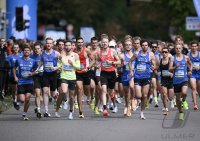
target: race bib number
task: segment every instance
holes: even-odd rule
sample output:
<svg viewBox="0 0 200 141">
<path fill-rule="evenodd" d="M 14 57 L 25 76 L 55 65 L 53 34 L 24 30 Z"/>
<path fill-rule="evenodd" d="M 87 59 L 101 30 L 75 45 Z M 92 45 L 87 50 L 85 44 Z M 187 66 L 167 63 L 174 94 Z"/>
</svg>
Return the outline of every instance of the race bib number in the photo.
<svg viewBox="0 0 200 141">
<path fill-rule="evenodd" d="M 44 70 L 43 64 L 38 70 L 39 72 L 43 72 Z"/>
<path fill-rule="evenodd" d="M 199 67 L 200 66 L 200 62 L 194 62 L 193 65 L 193 69 L 195 67 Z"/>
<path fill-rule="evenodd" d="M 84 64 L 80 64 L 80 69 L 84 69 Z"/>
<path fill-rule="evenodd" d="M 53 62 L 48 62 L 45 64 L 45 68 L 48 69 L 52 68 L 53 66 Z"/>
<path fill-rule="evenodd" d="M 102 65 L 104 68 L 109 68 L 113 65 L 106 63 L 108 62 L 104 61 L 103 60 Z"/>
<path fill-rule="evenodd" d="M 22 77 L 25 78 L 29 77 L 30 72 L 28 71 L 22 71 L 21 74 Z"/>
<path fill-rule="evenodd" d="M 170 74 L 168 70 L 162 70 L 162 76 L 170 76 Z"/>
<path fill-rule="evenodd" d="M 145 72 L 146 70 L 146 64 L 138 64 L 137 67 L 137 71 L 140 72 Z"/>
<path fill-rule="evenodd" d="M 69 65 L 64 65 L 64 70 L 67 71 L 72 71 L 74 69 L 73 66 Z"/>
<path fill-rule="evenodd" d="M 184 70 L 179 70 L 175 71 L 175 77 L 180 78 L 184 77 Z"/>
<path fill-rule="evenodd" d="M 101 71 L 98 69 L 96 71 L 96 76 L 100 76 Z"/>
</svg>

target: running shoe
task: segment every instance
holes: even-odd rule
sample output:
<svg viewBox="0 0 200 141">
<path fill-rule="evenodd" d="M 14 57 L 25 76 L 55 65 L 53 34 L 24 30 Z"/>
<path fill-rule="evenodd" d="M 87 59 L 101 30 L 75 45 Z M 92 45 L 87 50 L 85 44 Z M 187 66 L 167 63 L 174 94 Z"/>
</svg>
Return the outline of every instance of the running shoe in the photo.
<svg viewBox="0 0 200 141">
<path fill-rule="evenodd" d="M 79 118 L 84 118 L 83 112 L 82 114 L 79 114 Z"/>
<path fill-rule="evenodd" d="M 99 111 L 98 107 L 95 107 L 94 110 L 95 115 L 99 115 L 100 114 Z"/>
<path fill-rule="evenodd" d="M 172 109 L 175 107 L 174 104 L 174 102 L 172 101 L 170 101 L 170 105 Z"/>
<path fill-rule="evenodd" d="M 79 107 L 77 102 L 75 102 L 74 107 L 76 109 L 80 108 Z"/>
<path fill-rule="evenodd" d="M 103 112 L 103 105 L 100 104 L 99 107 L 99 112 Z"/>
<path fill-rule="evenodd" d="M 44 117 L 51 117 L 51 114 L 46 112 L 45 114 L 44 112 Z"/>
<path fill-rule="evenodd" d="M 194 106 L 194 110 L 198 110 L 198 105 L 196 103 Z"/>
<path fill-rule="evenodd" d="M 117 113 L 118 111 L 118 109 L 116 105 L 112 111 L 112 113 Z"/>
<path fill-rule="evenodd" d="M 124 110 L 124 116 L 127 116 L 127 107 L 125 107 Z"/>
<path fill-rule="evenodd" d="M 120 97 L 117 97 L 116 100 L 117 103 L 121 104 L 122 102 Z"/>
<path fill-rule="evenodd" d="M 28 121 L 29 119 L 26 115 L 22 115 L 23 120 Z"/>
<path fill-rule="evenodd" d="M 155 108 L 158 108 L 159 106 L 157 102 L 155 105 Z"/>
<path fill-rule="evenodd" d="M 188 104 L 186 100 L 182 102 L 183 108 L 186 110 L 190 109 L 188 108 Z"/>
<path fill-rule="evenodd" d="M 36 113 L 37 118 L 42 118 L 42 114 L 39 112 Z"/>
<path fill-rule="evenodd" d="M 90 108 L 93 109 L 94 109 L 95 105 L 94 103 L 94 99 L 93 98 L 90 102 Z"/>
<path fill-rule="evenodd" d="M 168 108 L 164 108 L 163 111 L 163 115 L 168 115 Z"/>
<path fill-rule="evenodd" d="M 59 112 L 55 112 L 55 116 L 56 118 L 60 118 L 61 116 L 57 113 Z"/>
<path fill-rule="evenodd" d="M 63 109 L 66 110 L 68 109 L 68 100 L 64 102 L 63 105 Z"/>
<path fill-rule="evenodd" d="M 146 118 L 143 113 L 140 113 L 140 118 L 143 120 L 147 119 Z"/>
<path fill-rule="evenodd" d="M 34 111 L 36 113 L 38 113 L 38 108 L 35 108 Z"/>
<path fill-rule="evenodd" d="M 73 119 L 73 113 L 71 112 L 70 111 L 68 119 L 71 120 Z"/>
<path fill-rule="evenodd" d="M 18 102 L 13 102 L 13 105 L 16 110 L 19 110 L 20 108 L 20 106 Z"/>
<path fill-rule="evenodd" d="M 109 114 L 106 108 L 105 110 L 104 108 L 103 112 L 103 116 L 108 116 Z"/>
<path fill-rule="evenodd" d="M 131 109 L 129 105 L 127 108 L 127 115 L 126 113 L 127 117 L 131 117 Z"/>
<path fill-rule="evenodd" d="M 179 120 L 184 120 L 184 113 L 179 113 Z"/>
</svg>

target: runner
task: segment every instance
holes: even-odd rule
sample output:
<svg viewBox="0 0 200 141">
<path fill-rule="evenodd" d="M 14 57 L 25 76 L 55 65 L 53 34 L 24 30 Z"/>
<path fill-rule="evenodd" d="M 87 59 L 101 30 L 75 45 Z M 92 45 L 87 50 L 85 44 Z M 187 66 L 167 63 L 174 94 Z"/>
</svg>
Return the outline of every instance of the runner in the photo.
<svg viewBox="0 0 200 141">
<path fill-rule="evenodd" d="M 35 106 L 36 104 L 35 112 L 37 117 L 40 118 L 42 117 L 41 110 L 41 102 L 40 104 L 42 94 L 41 89 L 42 89 L 42 85 L 43 69 L 43 65 L 39 68 L 38 73 L 39 74 L 37 74 L 33 77 L 34 81 L 34 85 L 35 101 Z M 38 42 L 37 41 L 34 45 L 34 54 L 30 57 L 33 59 L 37 62 L 37 68 L 39 64 L 41 59 L 42 51 L 42 45 Z"/>
<path fill-rule="evenodd" d="M 45 110 L 44 117 L 49 117 L 51 116 L 48 110 L 49 96 L 49 92 L 50 92 L 55 101 L 57 97 L 56 93 L 57 83 L 57 75 L 56 71 L 60 68 L 58 66 L 57 68 L 57 63 L 58 59 L 61 59 L 61 57 L 60 53 L 52 49 L 53 45 L 53 39 L 51 37 L 47 37 L 49 38 L 46 38 L 46 44 L 45 49 L 42 53 L 40 64 L 39 63 L 38 70 L 42 65 L 44 66 L 43 79 L 43 90 L 44 100 Z M 50 88 L 50 91 L 49 90 Z"/>
<path fill-rule="evenodd" d="M 105 34 L 104 34 L 102 35 L 101 36 L 102 49 L 99 54 L 98 52 L 97 59 L 97 61 L 100 61 L 101 65 L 101 77 L 100 75 L 102 90 L 102 95 L 101 95 L 103 107 L 103 114 L 104 116 L 108 116 L 109 114 L 107 110 L 106 102 L 107 102 L 106 94 L 108 94 L 113 102 L 114 108 L 112 112 L 115 113 L 116 113 L 118 109 L 117 108 L 115 101 L 114 89 L 116 76 L 115 69 L 115 65 L 119 65 L 120 63 L 120 61 L 116 51 L 114 49 L 110 48 L 109 47 L 109 39 L 107 35 Z M 108 87 L 108 91 L 107 89 Z"/>
<path fill-rule="evenodd" d="M 6 61 L 8 61 L 10 65 L 9 80 L 9 85 L 11 92 L 12 95 L 14 108 L 17 110 L 19 110 L 20 107 L 18 102 L 17 101 L 17 83 L 14 79 L 13 70 L 13 68 L 17 59 L 22 57 L 23 55 L 24 54 L 20 53 L 20 49 L 18 44 L 16 42 L 14 45 L 13 43 L 12 51 L 13 49 L 13 54 L 9 55 L 6 59 Z M 16 75 L 18 78 L 19 73 L 18 69 L 17 68 Z"/>
<path fill-rule="evenodd" d="M 84 93 L 87 97 L 89 101 L 90 99 L 90 80 L 88 70 L 90 70 L 95 62 L 95 60 L 91 53 L 88 49 L 86 49 L 84 45 L 84 41 L 82 37 L 79 37 L 77 40 L 77 47 L 75 51 L 73 51 L 79 55 L 80 63 L 80 69 L 76 71 L 77 85 L 77 95 L 79 110 L 79 118 L 84 118 L 84 115 L 82 111 L 82 100 L 83 90 L 84 88 Z M 90 65 L 89 63 L 89 59 L 91 60 Z"/>
<path fill-rule="evenodd" d="M 62 69 L 60 76 L 61 88 L 61 92 L 63 93 L 60 93 L 57 101 L 57 106 L 55 114 L 56 117 L 60 117 L 60 115 L 58 113 L 60 106 L 61 103 L 64 98 L 65 100 L 68 91 L 69 89 L 69 98 L 70 106 L 69 115 L 68 119 L 71 120 L 73 119 L 73 113 L 74 97 L 76 81 L 76 75 L 75 71 L 76 69 L 80 69 L 80 62 L 78 54 L 74 53 L 72 49 L 72 42 L 70 41 L 66 41 L 65 43 L 65 47 L 61 53 L 61 55 L 62 59 L 59 61 L 59 65 L 57 66 L 61 67 L 61 71 Z"/>
<path fill-rule="evenodd" d="M 194 41 L 193 40 L 190 44 L 191 48 L 191 52 L 189 53 L 189 57 L 192 63 L 193 68 L 192 69 L 192 75 L 190 77 L 190 83 L 192 91 L 192 95 L 194 104 L 194 110 L 198 110 L 197 100 L 197 96 L 198 92 L 200 95 L 200 52 L 198 50 L 198 42 Z"/>
<path fill-rule="evenodd" d="M 169 53 L 169 51 L 167 47 L 163 47 L 165 48 L 162 48 L 162 59 L 157 62 L 158 67 L 160 71 L 161 81 L 161 90 L 163 106 L 164 107 L 163 110 L 163 115 L 168 115 L 169 110 L 168 109 L 167 102 L 169 99 L 170 103 L 170 104 L 174 102 L 172 101 L 174 96 L 173 81 L 173 73 L 170 73 L 169 70 L 169 63 L 170 57 L 172 57 Z"/>
<path fill-rule="evenodd" d="M 19 99 L 21 103 L 24 103 L 24 108 L 22 116 L 24 120 L 29 120 L 28 116 L 27 118 L 27 113 L 30 103 L 31 94 L 33 94 L 33 75 L 37 74 L 37 72 L 35 71 L 37 67 L 35 60 L 31 59 L 30 56 L 31 50 L 29 46 L 28 45 L 24 45 L 23 50 L 23 56 L 22 58 L 18 58 L 15 63 L 13 70 L 13 73 L 15 81 L 18 82 L 18 101 Z M 17 77 L 16 73 L 16 69 L 18 66 L 19 72 L 19 76 Z"/>
<path fill-rule="evenodd" d="M 176 44 L 175 47 L 176 54 L 170 59 L 169 66 L 170 71 L 173 71 L 173 78 L 174 92 L 176 96 L 176 102 L 179 112 L 179 118 L 180 120 L 184 120 L 184 114 L 182 108 L 182 104 L 183 106 L 183 107 L 186 111 L 188 109 L 188 105 L 186 101 L 188 85 L 188 75 L 190 76 L 192 73 L 192 64 L 188 56 L 186 56 L 183 54 L 182 53 L 183 45 L 181 44 Z M 187 65 L 189 65 L 189 71 L 187 74 Z M 182 101 L 181 99 L 182 97 Z"/>
<path fill-rule="evenodd" d="M 133 76 L 132 62 L 135 60 L 135 67 L 136 67 L 134 75 L 134 79 L 135 85 L 136 95 L 138 99 L 141 99 L 141 110 L 140 115 L 141 119 L 146 119 L 145 115 L 144 117 L 144 111 L 146 106 L 148 91 L 149 93 L 150 79 L 150 69 L 153 70 L 155 69 L 155 57 L 153 53 L 151 52 L 149 52 L 149 42 L 146 40 L 142 40 L 144 41 L 141 41 L 142 50 L 137 53 L 136 51 L 133 56 L 131 58 L 129 62 L 130 77 L 131 76 Z"/>
<path fill-rule="evenodd" d="M 126 39 L 124 45 L 125 43 L 125 51 L 124 53 L 120 55 L 120 57 L 122 64 L 123 68 L 123 72 L 121 77 L 122 77 L 121 81 L 123 85 L 123 88 L 125 96 L 125 106 L 124 115 L 128 117 L 132 116 L 131 115 L 130 97 L 130 88 L 134 89 L 134 84 L 133 77 L 130 77 L 130 73 L 128 63 L 129 62 L 131 57 L 133 56 L 132 49 L 132 40 L 130 39 Z M 133 61 L 132 63 L 132 70 L 134 70 L 134 65 L 135 65 Z"/>
</svg>

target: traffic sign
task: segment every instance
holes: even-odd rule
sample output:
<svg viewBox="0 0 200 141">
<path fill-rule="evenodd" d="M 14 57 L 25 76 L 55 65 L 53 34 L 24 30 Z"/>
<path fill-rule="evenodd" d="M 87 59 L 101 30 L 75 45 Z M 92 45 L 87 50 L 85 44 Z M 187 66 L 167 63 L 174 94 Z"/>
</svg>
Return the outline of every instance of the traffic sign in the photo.
<svg viewBox="0 0 200 141">
<path fill-rule="evenodd" d="M 197 31 L 195 30 L 200 30 L 200 18 L 198 17 L 186 17 L 185 22 L 186 20 L 186 30 Z"/>
</svg>

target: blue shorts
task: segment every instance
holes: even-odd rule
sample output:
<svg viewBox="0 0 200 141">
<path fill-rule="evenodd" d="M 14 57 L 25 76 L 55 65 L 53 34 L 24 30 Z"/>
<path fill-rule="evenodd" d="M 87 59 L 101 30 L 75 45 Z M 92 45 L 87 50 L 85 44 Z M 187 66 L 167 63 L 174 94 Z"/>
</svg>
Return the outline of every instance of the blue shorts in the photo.
<svg viewBox="0 0 200 141">
<path fill-rule="evenodd" d="M 191 73 L 193 74 L 189 77 L 191 78 L 195 78 L 196 80 L 200 80 L 200 74 L 195 73 Z"/>
<path fill-rule="evenodd" d="M 134 77 L 131 77 L 129 72 L 127 73 L 123 73 L 121 76 L 121 82 L 123 85 L 124 86 L 129 86 L 129 81 Z"/>
</svg>

